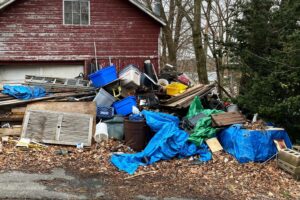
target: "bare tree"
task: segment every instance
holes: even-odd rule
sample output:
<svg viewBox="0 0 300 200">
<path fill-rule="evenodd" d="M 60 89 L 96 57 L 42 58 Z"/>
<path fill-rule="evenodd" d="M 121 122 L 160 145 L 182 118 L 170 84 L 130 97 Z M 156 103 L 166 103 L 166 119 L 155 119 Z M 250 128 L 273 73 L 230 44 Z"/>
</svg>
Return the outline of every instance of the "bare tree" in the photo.
<svg viewBox="0 0 300 200">
<path fill-rule="evenodd" d="M 202 20 L 201 17 L 201 5 L 203 0 L 185 0 L 187 1 L 176 0 L 176 4 L 180 9 L 180 13 L 181 11 L 190 25 L 192 32 L 192 41 L 195 53 L 196 65 L 198 76 L 199 82 L 202 83 L 207 84 L 208 82 L 207 70 L 206 65 L 206 54 L 203 42 L 203 37 L 202 33 L 203 29 L 201 25 Z"/>
<path fill-rule="evenodd" d="M 229 26 L 231 21 L 233 17 L 233 12 L 232 7 L 235 1 L 236 0 L 226 0 L 222 1 L 216 0 L 208 0 L 204 3 L 202 3 L 202 8 L 206 21 L 206 25 L 205 30 L 203 33 L 207 39 L 205 43 L 207 48 L 212 56 L 215 62 L 216 69 L 217 75 L 217 79 L 220 85 L 218 89 L 219 94 L 222 96 L 221 87 L 223 85 L 224 71 L 226 65 L 227 67 L 230 61 L 229 56 L 224 44 L 228 43 L 232 39 L 229 31 Z"/>
</svg>

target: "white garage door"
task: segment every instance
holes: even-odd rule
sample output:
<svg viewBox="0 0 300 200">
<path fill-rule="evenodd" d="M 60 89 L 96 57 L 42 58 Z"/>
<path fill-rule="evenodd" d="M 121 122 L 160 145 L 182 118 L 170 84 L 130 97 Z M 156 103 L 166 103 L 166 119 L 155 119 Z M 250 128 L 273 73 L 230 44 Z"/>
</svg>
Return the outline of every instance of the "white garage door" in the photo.
<svg viewBox="0 0 300 200">
<path fill-rule="evenodd" d="M 53 77 L 69 78 L 73 78 L 77 76 L 81 73 L 83 73 L 83 65 L 35 65 L 15 66 L 11 65 L 9 66 L 0 66 L 0 81 L 9 82 L 14 82 L 23 81 L 26 75 L 46 76 Z"/>
</svg>

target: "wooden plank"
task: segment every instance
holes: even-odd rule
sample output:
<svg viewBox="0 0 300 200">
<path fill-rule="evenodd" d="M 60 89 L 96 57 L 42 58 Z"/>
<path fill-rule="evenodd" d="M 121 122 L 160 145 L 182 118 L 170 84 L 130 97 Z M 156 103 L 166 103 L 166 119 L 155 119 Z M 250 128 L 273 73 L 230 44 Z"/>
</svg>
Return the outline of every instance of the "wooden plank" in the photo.
<svg viewBox="0 0 300 200">
<path fill-rule="evenodd" d="M 216 153 L 215 152 L 223 150 L 223 148 L 216 137 L 213 137 L 215 138 L 207 139 L 206 142 L 212 152 L 212 153 Z"/>
<path fill-rule="evenodd" d="M 7 136 L 20 136 L 21 134 L 22 128 L 20 127 L 18 128 L 0 128 L 0 137 Z"/>
<path fill-rule="evenodd" d="M 181 99 L 191 95 L 192 94 L 197 92 L 201 90 L 205 85 L 200 84 L 188 89 L 183 93 L 177 96 L 175 96 L 171 98 L 166 101 L 163 101 L 163 104 L 169 104 L 177 101 Z"/>
<path fill-rule="evenodd" d="M 33 110 L 52 111 L 67 112 L 74 113 L 89 114 L 94 116 L 92 117 L 96 117 L 96 103 L 94 102 L 36 102 L 38 103 L 34 103 L 27 105 L 26 111 Z"/>
<path fill-rule="evenodd" d="M 19 122 L 23 121 L 24 115 L 16 115 L 12 114 L 6 115 L 8 114 L 2 114 L 4 115 L 0 115 L 0 122 Z"/>
<path fill-rule="evenodd" d="M 230 125 L 235 124 L 245 123 L 246 121 L 245 116 L 238 112 L 225 112 L 227 113 L 223 113 L 211 115 L 211 116 L 213 123 L 212 123 L 214 127 L 219 127 L 226 126 Z"/>
<path fill-rule="evenodd" d="M 26 110 L 26 107 L 14 107 L 16 108 L 12 108 L 11 111 L 13 114 L 20 115 L 24 115 Z"/>
<path fill-rule="evenodd" d="M 4 101 L 0 102 L 0 107 L 12 105 L 27 104 L 33 102 L 41 101 L 45 100 L 54 99 L 58 99 L 68 97 L 70 97 L 75 96 L 73 97 L 79 96 L 90 95 L 95 93 L 58 93 L 60 94 L 56 94 L 49 96 L 38 98 L 27 100 L 18 100 L 20 99 Z"/>
<path fill-rule="evenodd" d="M 176 108 L 174 107 L 181 108 L 188 107 L 191 101 L 197 96 L 202 96 L 202 94 L 205 94 L 214 88 L 213 87 L 212 85 L 208 85 L 204 87 L 199 91 L 197 91 L 197 92 L 185 97 L 181 99 L 179 99 L 179 100 L 169 104 L 164 104 L 161 106 L 169 107 L 171 107 Z"/>
</svg>

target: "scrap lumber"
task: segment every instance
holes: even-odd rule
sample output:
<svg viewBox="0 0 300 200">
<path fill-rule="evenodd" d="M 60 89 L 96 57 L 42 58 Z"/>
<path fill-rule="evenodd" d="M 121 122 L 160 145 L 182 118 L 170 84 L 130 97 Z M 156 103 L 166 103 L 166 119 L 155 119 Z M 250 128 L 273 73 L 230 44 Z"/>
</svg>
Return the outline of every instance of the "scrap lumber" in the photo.
<svg viewBox="0 0 300 200">
<path fill-rule="evenodd" d="M 208 139 L 205 141 L 208 146 L 210 149 L 212 153 L 213 153 L 223 150 L 223 148 L 220 143 L 216 137 Z"/>
<path fill-rule="evenodd" d="M 2 101 L 0 103 L 0 107 L 12 105 L 27 104 L 33 102 L 48 100 L 53 99 L 59 99 L 67 97 L 72 97 L 90 95 L 95 93 L 93 92 L 83 92 L 81 93 L 60 93 L 51 95 L 44 97 L 38 98 L 27 100 L 22 100 L 16 99 L 12 100 Z"/>
<path fill-rule="evenodd" d="M 21 122 L 23 119 L 24 115 L 18 115 L 10 113 L 8 114 L 1 114 L 0 117 L 0 122 Z"/>
<path fill-rule="evenodd" d="M 244 115 L 239 112 L 227 112 L 225 113 L 215 114 L 211 115 L 212 121 L 212 126 L 215 127 L 219 127 L 228 126 L 234 124 L 238 124 L 245 123 L 246 121 L 246 119 Z"/>
<path fill-rule="evenodd" d="M 165 101 L 163 101 L 163 103 L 168 104 L 175 102 L 181 99 L 191 95 L 201 90 L 205 85 L 200 84 L 198 85 L 197 85 L 193 87 L 188 89 L 183 93 L 179 95 L 173 97 Z"/>
<path fill-rule="evenodd" d="M 34 110 L 47 111 L 61 112 L 70 113 L 76 113 L 92 115 L 94 119 L 93 124 L 93 132 L 95 132 L 96 120 L 96 103 L 94 102 L 37 102 L 27 105 L 26 111 Z"/>
<path fill-rule="evenodd" d="M 16 115 L 24 115 L 26 110 L 26 107 L 16 107 L 11 109 L 11 113 L 12 113 Z"/>
<path fill-rule="evenodd" d="M 15 127 L 11 128 L 0 128 L 0 137 L 7 136 L 20 136 L 21 134 L 22 128 L 20 127 L 13 128 Z"/>
<path fill-rule="evenodd" d="M 212 85 L 207 85 L 203 87 L 199 88 L 195 91 L 192 93 L 187 94 L 182 96 L 176 96 L 180 98 L 179 99 L 171 103 L 162 104 L 162 106 L 167 107 L 176 108 L 181 109 L 179 108 L 184 108 L 188 107 L 195 97 L 197 96 L 201 97 L 204 96 L 212 90 L 215 86 L 214 84 L 210 84 Z"/>
</svg>

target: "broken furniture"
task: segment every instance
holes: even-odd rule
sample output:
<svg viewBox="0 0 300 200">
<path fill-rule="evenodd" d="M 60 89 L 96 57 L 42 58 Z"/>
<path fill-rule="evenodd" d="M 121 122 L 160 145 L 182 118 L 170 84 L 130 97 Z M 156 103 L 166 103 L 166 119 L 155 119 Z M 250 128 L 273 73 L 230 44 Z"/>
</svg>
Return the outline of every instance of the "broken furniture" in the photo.
<svg viewBox="0 0 300 200">
<path fill-rule="evenodd" d="M 223 113 L 215 114 L 211 115 L 212 121 L 212 126 L 215 127 L 222 127 L 231 125 L 236 124 L 242 124 L 246 122 L 246 117 L 245 119 L 244 115 L 239 112 L 227 112 Z"/>
<path fill-rule="evenodd" d="M 300 152 L 297 151 L 292 149 L 285 149 L 283 150 L 278 152 L 277 163 L 279 167 L 291 174 L 292 174 L 295 179 L 300 180 Z"/>
</svg>

